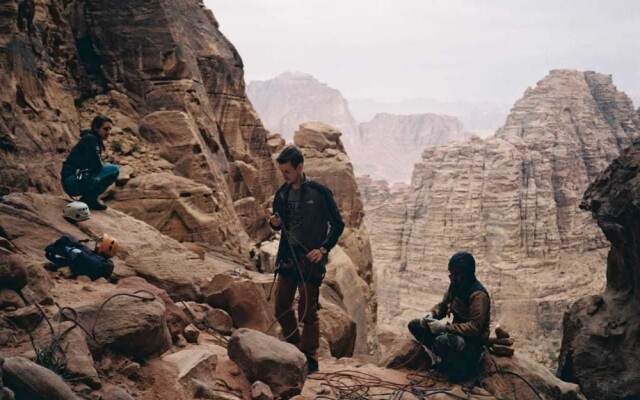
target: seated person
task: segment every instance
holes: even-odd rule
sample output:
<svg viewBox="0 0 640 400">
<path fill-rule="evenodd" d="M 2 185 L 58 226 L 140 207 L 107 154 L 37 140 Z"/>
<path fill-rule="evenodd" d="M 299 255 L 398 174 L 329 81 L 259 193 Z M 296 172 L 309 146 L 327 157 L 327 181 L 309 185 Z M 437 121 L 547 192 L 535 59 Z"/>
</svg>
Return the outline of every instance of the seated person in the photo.
<svg viewBox="0 0 640 400">
<path fill-rule="evenodd" d="M 112 120 L 104 116 L 98 116 L 93 119 L 90 130 L 82 131 L 78 143 L 73 148 L 63 163 L 61 174 L 61 181 L 64 191 L 70 196 L 81 196 L 80 201 L 85 203 L 93 210 L 103 210 L 108 207 L 99 201 L 98 197 L 112 184 L 117 180 L 119 173 L 119 166 L 107 163 L 103 164 L 101 160 L 101 154 L 104 149 L 104 141 L 109 135 L 113 127 Z"/>
<path fill-rule="evenodd" d="M 431 366 L 437 367 L 447 374 L 454 381 L 465 379 L 476 371 L 483 349 L 489 337 L 490 313 L 490 298 L 488 292 L 475 276 L 475 261 L 472 255 L 466 252 L 458 252 L 451 257 L 448 265 L 450 285 L 441 302 L 432 308 L 431 313 L 420 319 L 414 319 L 409 323 L 408 328 L 415 338 L 425 346 Z M 452 323 L 445 323 L 440 320 L 451 314 L 453 315 Z"/>
</svg>

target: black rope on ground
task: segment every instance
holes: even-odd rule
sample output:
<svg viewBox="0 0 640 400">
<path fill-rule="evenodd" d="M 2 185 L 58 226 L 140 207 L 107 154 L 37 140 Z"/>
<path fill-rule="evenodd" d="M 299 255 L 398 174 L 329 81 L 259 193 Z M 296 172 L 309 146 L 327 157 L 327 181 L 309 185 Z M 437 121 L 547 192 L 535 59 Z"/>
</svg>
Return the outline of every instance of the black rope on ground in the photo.
<svg viewBox="0 0 640 400">
<path fill-rule="evenodd" d="M 469 397 L 464 397 L 452 392 L 450 387 L 434 387 L 435 383 L 429 381 L 429 385 L 423 385 L 416 381 L 412 381 L 403 384 L 385 380 L 374 375 L 359 371 L 347 370 L 343 370 L 330 373 L 315 373 L 307 379 L 322 381 L 324 385 L 331 389 L 337 396 L 323 395 L 316 396 L 317 399 L 338 400 L 391 399 L 401 399 L 406 393 L 422 399 L 426 399 L 437 394 L 444 394 L 449 396 L 454 399 L 467 400 Z M 375 389 L 383 390 L 379 393 L 371 393 Z"/>
</svg>

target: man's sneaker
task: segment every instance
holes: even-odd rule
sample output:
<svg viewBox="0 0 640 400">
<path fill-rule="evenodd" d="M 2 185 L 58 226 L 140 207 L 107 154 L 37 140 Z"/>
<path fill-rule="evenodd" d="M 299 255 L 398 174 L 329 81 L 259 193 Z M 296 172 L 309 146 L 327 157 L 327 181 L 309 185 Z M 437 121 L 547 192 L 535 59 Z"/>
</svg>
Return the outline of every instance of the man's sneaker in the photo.
<svg viewBox="0 0 640 400">
<path fill-rule="evenodd" d="M 95 210 L 99 211 L 107 209 L 107 205 L 101 202 L 97 199 L 87 199 L 83 197 L 79 200 L 81 201 L 87 204 L 87 205 L 91 210 Z"/>
<path fill-rule="evenodd" d="M 311 374 L 319 371 L 319 368 L 318 361 L 313 357 L 305 354 L 307 361 L 308 373 Z"/>
</svg>

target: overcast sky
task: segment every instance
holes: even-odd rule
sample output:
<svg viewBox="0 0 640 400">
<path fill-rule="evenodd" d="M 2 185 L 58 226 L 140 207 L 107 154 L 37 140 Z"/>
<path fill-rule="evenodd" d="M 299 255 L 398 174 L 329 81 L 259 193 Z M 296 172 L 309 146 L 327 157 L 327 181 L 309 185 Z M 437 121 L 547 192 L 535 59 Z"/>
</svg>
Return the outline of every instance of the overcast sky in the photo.
<svg viewBox="0 0 640 400">
<path fill-rule="evenodd" d="M 348 98 L 368 98 L 380 101 L 396 101 L 413 98 L 432 98 L 445 101 L 487 101 L 511 104 L 552 69 L 565 68 L 596 71 L 613 75 L 616 86 L 633 97 L 637 108 L 640 97 L 640 1 L 538 0 L 524 1 L 396 0 L 204 0 L 220 23 L 220 29 L 235 45 L 244 61 L 246 81 L 271 78 L 287 70 L 307 72 L 341 91 Z"/>
</svg>

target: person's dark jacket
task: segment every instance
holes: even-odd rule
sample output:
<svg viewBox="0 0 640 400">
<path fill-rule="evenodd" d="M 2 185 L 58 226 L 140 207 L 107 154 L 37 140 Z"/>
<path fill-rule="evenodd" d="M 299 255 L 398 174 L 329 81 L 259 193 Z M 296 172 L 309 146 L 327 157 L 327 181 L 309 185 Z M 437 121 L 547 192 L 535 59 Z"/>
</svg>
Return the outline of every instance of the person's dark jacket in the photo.
<svg viewBox="0 0 640 400">
<path fill-rule="evenodd" d="M 81 132 L 79 141 L 72 149 L 66 159 L 63 163 L 61 173 L 61 177 L 63 181 L 68 177 L 76 174 L 78 170 L 82 171 L 86 170 L 93 174 L 97 174 L 102 168 L 101 153 L 104 148 L 103 142 L 99 135 L 90 130 L 86 130 Z"/>
<path fill-rule="evenodd" d="M 445 317 L 449 314 L 453 314 L 453 322 L 447 324 L 446 331 L 451 333 L 455 333 L 467 338 L 474 340 L 480 343 L 486 343 L 489 337 L 490 331 L 490 299 L 487 289 L 476 279 L 468 289 L 461 293 L 455 293 L 451 285 L 444 296 L 442 302 L 433 307 L 431 311 L 434 318 L 441 319 Z"/>
<path fill-rule="evenodd" d="M 344 229 L 344 223 L 331 191 L 324 185 L 305 177 L 300 189 L 300 207 L 303 214 L 302 223 L 303 237 L 297 238 L 301 243 L 291 242 L 293 247 L 303 246 L 308 251 L 322 247 L 329 252 L 336 244 Z M 273 206 L 273 212 L 278 214 L 286 229 L 289 225 L 289 219 L 287 213 L 287 202 L 291 188 L 290 184 L 285 183 L 279 188 L 274 197 Z M 291 251 L 285 230 L 283 231 L 279 245 L 276 261 L 276 266 L 291 260 Z M 279 230 L 281 228 L 272 225 L 272 229 Z"/>
</svg>

